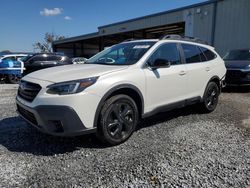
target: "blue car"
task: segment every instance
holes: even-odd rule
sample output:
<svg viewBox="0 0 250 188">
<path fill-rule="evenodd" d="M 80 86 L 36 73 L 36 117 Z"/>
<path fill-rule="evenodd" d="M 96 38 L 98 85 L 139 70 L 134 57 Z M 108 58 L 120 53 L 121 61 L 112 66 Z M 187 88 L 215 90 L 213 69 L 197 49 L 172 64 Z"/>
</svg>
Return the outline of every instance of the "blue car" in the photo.
<svg viewBox="0 0 250 188">
<path fill-rule="evenodd" d="M 22 75 L 24 68 L 24 64 L 21 60 L 20 58 L 24 58 L 25 56 L 17 58 L 17 56 L 10 56 L 8 57 L 1 57 L 0 60 L 0 80 L 9 83 L 18 83 Z"/>
</svg>

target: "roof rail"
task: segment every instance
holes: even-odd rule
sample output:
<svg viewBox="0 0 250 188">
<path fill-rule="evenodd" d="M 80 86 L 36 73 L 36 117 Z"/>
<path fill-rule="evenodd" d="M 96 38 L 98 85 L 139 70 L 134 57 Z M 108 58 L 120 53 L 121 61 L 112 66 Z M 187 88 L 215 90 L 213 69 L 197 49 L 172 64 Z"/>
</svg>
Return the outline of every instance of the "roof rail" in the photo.
<svg viewBox="0 0 250 188">
<path fill-rule="evenodd" d="M 160 38 L 160 40 L 169 39 L 178 40 L 189 41 L 199 43 L 208 45 L 208 42 L 198 38 L 188 36 L 184 36 L 172 34 L 173 35 L 165 35 Z"/>
<path fill-rule="evenodd" d="M 180 35 L 174 34 L 170 34 L 172 35 L 162 35 L 164 36 L 160 37 L 160 40 L 169 39 L 182 39 L 182 36 Z"/>
<path fill-rule="evenodd" d="M 129 38 L 131 39 L 127 39 L 122 42 L 127 42 L 137 40 L 133 38 Z"/>
</svg>

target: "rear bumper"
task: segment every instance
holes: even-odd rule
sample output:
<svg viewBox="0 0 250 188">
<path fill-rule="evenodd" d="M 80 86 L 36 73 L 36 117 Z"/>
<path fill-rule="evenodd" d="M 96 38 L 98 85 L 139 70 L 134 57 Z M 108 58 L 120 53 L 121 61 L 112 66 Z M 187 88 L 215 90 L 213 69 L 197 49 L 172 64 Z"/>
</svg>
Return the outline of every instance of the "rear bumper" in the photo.
<svg viewBox="0 0 250 188">
<path fill-rule="evenodd" d="M 73 108 L 66 106 L 48 105 L 44 105 L 38 106 L 34 108 L 30 108 L 22 104 L 17 100 L 16 102 L 17 104 L 17 111 L 22 118 L 30 124 L 35 127 L 42 132 L 57 136 L 74 136 L 92 133 L 96 131 L 96 128 L 92 128 L 90 129 L 86 128 Z"/>
</svg>

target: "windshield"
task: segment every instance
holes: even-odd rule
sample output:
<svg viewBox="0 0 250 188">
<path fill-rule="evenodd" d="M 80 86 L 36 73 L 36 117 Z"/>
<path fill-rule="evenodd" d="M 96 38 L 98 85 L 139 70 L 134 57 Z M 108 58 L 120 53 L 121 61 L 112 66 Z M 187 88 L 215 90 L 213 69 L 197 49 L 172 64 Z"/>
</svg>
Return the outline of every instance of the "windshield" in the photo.
<svg viewBox="0 0 250 188">
<path fill-rule="evenodd" d="M 116 45 L 113 46 L 99 53 L 88 60 L 85 62 L 88 64 L 96 64 L 115 65 L 131 65 L 136 63 L 156 42 L 150 41 L 146 41 L 148 42 L 133 42 L 123 43 Z"/>
<path fill-rule="evenodd" d="M 224 60 L 250 60 L 250 50 L 234 50 L 229 52 L 225 55 Z"/>
</svg>

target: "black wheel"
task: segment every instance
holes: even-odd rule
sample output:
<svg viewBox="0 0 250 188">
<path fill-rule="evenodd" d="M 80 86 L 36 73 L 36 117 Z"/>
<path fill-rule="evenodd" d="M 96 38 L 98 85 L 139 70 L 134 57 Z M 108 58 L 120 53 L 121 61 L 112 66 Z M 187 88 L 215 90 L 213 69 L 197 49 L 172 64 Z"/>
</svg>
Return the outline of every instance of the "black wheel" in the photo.
<svg viewBox="0 0 250 188">
<path fill-rule="evenodd" d="M 211 112 L 215 110 L 218 103 L 219 95 L 219 89 L 216 83 L 212 82 L 211 82 L 208 84 L 203 97 L 203 102 L 201 103 L 201 107 L 203 112 L 207 113 Z"/>
<path fill-rule="evenodd" d="M 16 84 L 19 83 L 20 79 L 21 78 L 16 75 L 9 74 L 11 75 L 7 75 L 7 82 L 12 84 Z"/>
<path fill-rule="evenodd" d="M 98 128 L 97 135 L 101 140 L 102 141 L 111 145 L 116 145 L 121 143 L 125 141 L 131 136 L 135 129 L 138 121 L 138 110 L 136 104 L 133 99 L 126 95 L 118 95 L 112 97 L 106 101 L 101 111 L 100 120 Z"/>
</svg>

